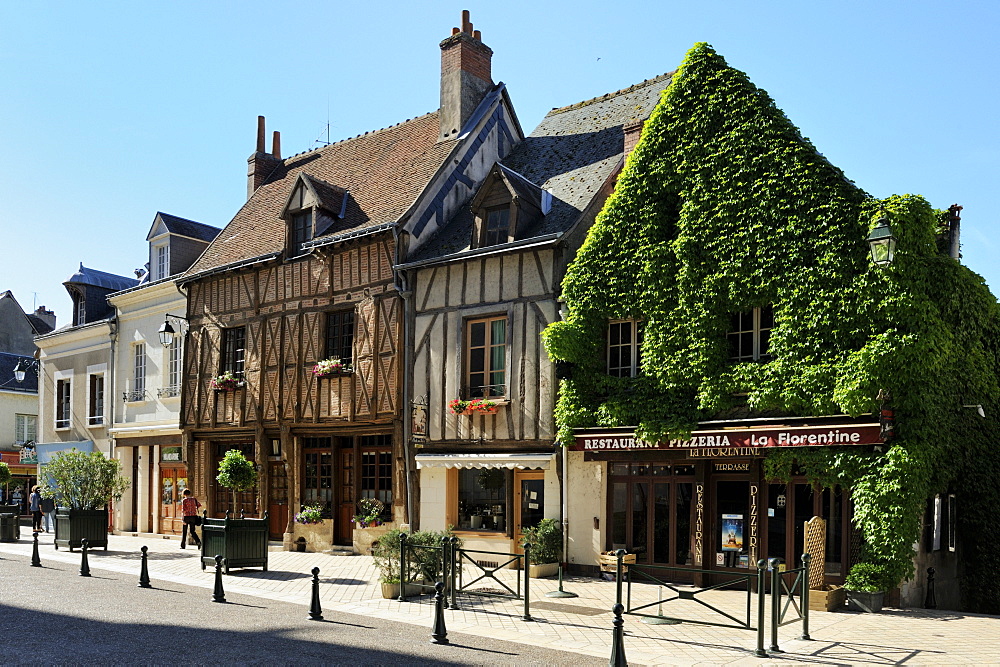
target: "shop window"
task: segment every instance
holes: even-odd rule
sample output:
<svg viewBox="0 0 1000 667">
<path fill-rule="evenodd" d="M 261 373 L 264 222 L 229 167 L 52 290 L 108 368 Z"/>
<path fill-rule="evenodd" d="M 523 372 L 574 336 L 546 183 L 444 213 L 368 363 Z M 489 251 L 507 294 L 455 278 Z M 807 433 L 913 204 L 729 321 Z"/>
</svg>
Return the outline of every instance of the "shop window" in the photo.
<svg viewBox="0 0 1000 667">
<path fill-rule="evenodd" d="M 319 505 L 322 509 L 322 516 L 327 519 L 332 517 L 334 498 L 334 456 L 331 438 L 303 438 L 302 444 L 303 458 L 303 473 L 302 506 L 309 506 Z"/>
<path fill-rule="evenodd" d="M 458 522 L 457 529 L 484 532 L 506 532 L 507 499 L 513 483 L 511 471 L 500 468 L 465 468 L 457 470 L 457 500 Z"/>
<path fill-rule="evenodd" d="M 392 490 L 392 444 L 391 435 L 373 435 L 360 437 L 361 472 L 360 481 L 359 498 L 371 498 L 380 501 L 383 507 L 383 520 L 390 520 L 393 499 Z"/>
<path fill-rule="evenodd" d="M 55 418 L 55 428 L 69 428 L 71 416 L 71 379 L 63 379 L 57 381 L 56 391 Z"/>
<path fill-rule="evenodd" d="M 244 326 L 222 329 L 222 344 L 220 373 L 230 372 L 237 377 L 242 377 L 244 372 L 245 354 L 245 343 L 246 331 Z"/>
<path fill-rule="evenodd" d="M 769 343 L 771 331 L 774 325 L 773 306 L 766 306 L 730 315 L 730 326 L 727 335 L 730 361 L 740 362 L 749 361 L 768 361 L 774 357 L 770 353 Z"/>
<path fill-rule="evenodd" d="M 104 423 L 104 374 L 91 374 L 89 377 L 88 418 L 88 425 L 100 425 Z"/>
<path fill-rule="evenodd" d="M 609 323 L 607 333 L 607 371 L 609 375 L 616 377 L 635 377 L 639 374 L 641 367 L 641 350 L 644 325 L 643 321 L 631 319 L 614 321 Z"/>
<path fill-rule="evenodd" d="M 611 468 L 611 483 L 609 503 L 610 531 L 609 549 L 615 550 L 621 548 L 636 554 L 637 562 L 681 566 L 690 565 L 692 552 L 693 466 L 664 463 L 612 463 Z"/>
<path fill-rule="evenodd" d="M 353 310 L 345 310 L 328 313 L 327 318 L 326 341 L 326 358 L 340 358 L 341 362 L 346 366 L 351 364 L 353 356 L 353 344 L 355 332 L 355 314 Z"/>
<path fill-rule="evenodd" d="M 502 397 L 506 395 L 506 364 L 507 340 L 506 331 L 507 320 L 506 315 L 468 321 L 466 325 L 466 372 L 467 398 L 486 397 Z"/>
<path fill-rule="evenodd" d="M 14 443 L 18 445 L 22 445 L 33 443 L 37 440 L 37 415 L 15 414 L 15 428 Z"/>
</svg>

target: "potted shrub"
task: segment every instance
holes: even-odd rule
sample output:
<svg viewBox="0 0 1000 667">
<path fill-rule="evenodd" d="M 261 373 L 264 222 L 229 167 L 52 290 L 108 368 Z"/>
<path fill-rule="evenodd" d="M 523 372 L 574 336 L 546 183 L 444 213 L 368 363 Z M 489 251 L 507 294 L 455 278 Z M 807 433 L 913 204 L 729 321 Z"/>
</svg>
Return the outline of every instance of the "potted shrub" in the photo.
<svg viewBox="0 0 1000 667">
<path fill-rule="evenodd" d="M 225 519 L 208 518 L 206 510 L 202 528 L 202 547 L 201 558 L 203 571 L 209 565 L 214 566 L 214 556 L 222 555 L 224 571 L 227 575 L 231 567 L 261 567 L 267 571 L 268 518 L 266 513 L 260 518 L 244 518 L 241 512 L 238 518 L 227 510 Z M 239 450 L 228 450 L 220 464 L 216 479 L 219 484 L 233 491 L 233 507 L 236 507 L 236 493 L 253 490 L 257 482 L 257 468 Z"/>
<path fill-rule="evenodd" d="M 844 586 L 847 598 L 848 608 L 852 610 L 873 613 L 881 612 L 885 591 L 890 587 L 886 585 L 886 575 L 883 569 L 874 563 L 862 562 L 854 565 L 845 580 Z"/>
<path fill-rule="evenodd" d="M 50 484 L 42 485 L 41 496 L 55 500 L 57 507 L 54 545 L 57 550 L 61 545 L 72 549 L 82 546 L 82 539 L 87 539 L 89 547 L 102 547 L 107 551 L 108 504 L 113 500 L 119 500 L 130 484 L 120 471 L 120 461 L 106 458 L 101 452 L 85 453 L 75 449 L 56 454 L 45 467 L 45 474 L 50 480 Z"/>
<path fill-rule="evenodd" d="M 210 384 L 211 389 L 218 391 L 222 391 L 231 392 L 243 386 L 243 382 L 242 378 L 236 375 L 231 371 L 227 371 L 213 378 Z"/>
<path fill-rule="evenodd" d="M 379 572 L 379 579 L 383 599 L 398 599 L 400 591 L 399 537 L 402 532 L 396 528 L 388 531 L 371 544 L 371 554 L 375 565 Z"/>
<path fill-rule="evenodd" d="M 557 574 L 562 544 L 562 532 L 558 520 L 547 518 L 541 520 L 537 525 L 524 529 L 522 538 L 520 542 L 522 548 L 526 548 L 528 553 L 528 572 L 530 577 L 535 578 L 547 577 Z"/>
<path fill-rule="evenodd" d="M 407 597 L 420 594 L 424 586 L 430 593 L 430 587 L 443 577 L 443 563 L 440 550 L 431 549 L 415 549 L 411 551 L 405 576 L 401 578 L 399 557 L 400 553 L 400 535 L 404 532 L 397 529 L 390 529 L 376 541 L 372 543 L 371 554 L 378 570 L 383 599 L 399 599 L 401 580 L 405 579 L 406 584 L 403 588 L 403 595 Z M 453 537 L 451 529 L 447 531 L 419 531 L 408 535 L 408 542 L 417 546 L 440 547 L 442 537 Z M 461 540 L 457 545 L 461 548 Z"/>
</svg>

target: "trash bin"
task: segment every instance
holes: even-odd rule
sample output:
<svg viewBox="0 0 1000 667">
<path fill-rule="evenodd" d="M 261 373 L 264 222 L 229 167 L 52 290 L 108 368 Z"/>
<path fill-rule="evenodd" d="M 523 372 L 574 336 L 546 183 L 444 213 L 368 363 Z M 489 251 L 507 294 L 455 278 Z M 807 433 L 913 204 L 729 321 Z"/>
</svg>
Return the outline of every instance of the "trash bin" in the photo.
<svg viewBox="0 0 1000 667">
<path fill-rule="evenodd" d="M 19 540 L 19 515 L 11 513 L 4 513 L 0 515 L 0 541 L 5 542 L 15 542 Z"/>
</svg>

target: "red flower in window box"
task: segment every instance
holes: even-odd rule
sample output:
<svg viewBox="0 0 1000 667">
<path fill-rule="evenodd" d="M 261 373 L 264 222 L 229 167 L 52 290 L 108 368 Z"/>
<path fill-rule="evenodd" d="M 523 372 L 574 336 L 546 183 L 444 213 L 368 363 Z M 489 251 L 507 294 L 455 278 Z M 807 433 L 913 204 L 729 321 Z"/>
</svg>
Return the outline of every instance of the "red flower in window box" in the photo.
<svg viewBox="0 0 1000 667">
<path fill-rule="evenodd" d="M 496 401 L 478 398 L 469 400 L 454 399 L 449 402 L 449 409 L 452 414 L 461 415 L 488 414 L 494 414 L 498 412 L 499 405 Z"/>
</svg>

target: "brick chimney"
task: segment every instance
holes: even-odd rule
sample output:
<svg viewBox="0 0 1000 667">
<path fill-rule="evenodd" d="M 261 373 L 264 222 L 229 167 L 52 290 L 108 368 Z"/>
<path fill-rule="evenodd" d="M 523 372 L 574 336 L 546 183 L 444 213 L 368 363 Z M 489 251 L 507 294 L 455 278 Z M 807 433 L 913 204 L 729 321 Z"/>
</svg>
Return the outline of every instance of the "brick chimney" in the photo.
<svg viewBox="0 0 1000 667">
<path fill-rule="evenodd" d="M 632 123 L 627 124 L 623 127 L 624 135 L 624 153 L 626 157 L 631 153 L 639 141 L 645 121 L 640 120 Z"/>
<path fill-rule="evenodd" d="M 56 316 L 54 311 L 49 310 L 44 306 L 40 306 L 34 311 L 33 315 L 44 322 L 53 329 L 55 329 L 56 323 Z"/>
<path fill-rule="evenodd" d="M 274 133 L 272 153 L 265 153 L 265 116 L 258 116 L 258 121 L 256 151 L 248 160 L 248 173 L 247 194 L 248 200 L 263 183 L 266 178 L 280 162 L 280 139 L 278 131 Z"/>
<path fill-rule="evenodd" d="M 480 31 L 473 29 L 468 10 L 462 12 L 462 27 L 453 29 L 452 35 L 440 43 L 442 57 L 439 119 L 440 123 L 439 141 L 456 138 L 485 95 L 494 85 L 491 76 L 491 66 L 492 50 L 482 43 Z"/>
</svg>

